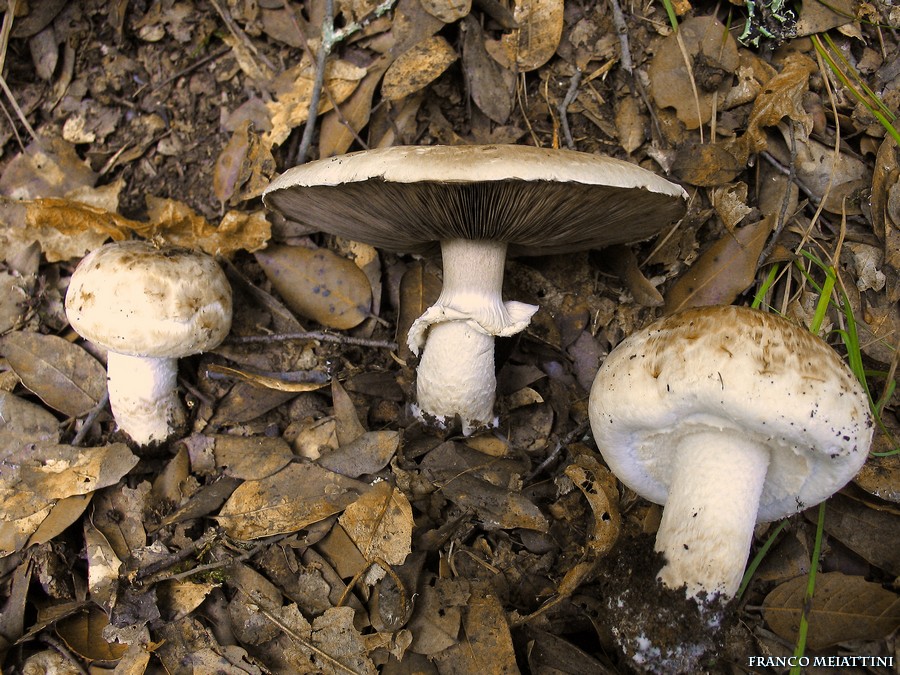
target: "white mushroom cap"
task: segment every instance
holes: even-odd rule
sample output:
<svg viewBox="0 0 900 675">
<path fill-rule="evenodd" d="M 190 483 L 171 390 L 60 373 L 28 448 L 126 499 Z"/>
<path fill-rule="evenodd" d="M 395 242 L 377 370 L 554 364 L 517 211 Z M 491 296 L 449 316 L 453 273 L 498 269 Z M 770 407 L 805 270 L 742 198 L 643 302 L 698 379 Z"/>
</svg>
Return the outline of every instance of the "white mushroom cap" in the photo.
<svg viewBox="0 0 900 675">
<path fill-rule="evenodd" d="M 108 244 L 91 252 L 81 261 L 72 277 L 66 298 L 66 311 L 71 325 L 82 336 L 117 353 L 162 358 L 175 358 L 205 351 L 221 344 L 230 329 L 232 309 L 231 289 L 223 272 L 213 258 L 183 249 L 160 249 L 143 240 Z"/>
<path fill-rule="evenodd" d="M 823 501 L 851 480 L 865 462 L 873 431 L 866 393 L 851 371 L 825 342 L 783 318 L 751 309 L 727 306 L 691 309 L 659 320 L 625 340 L 608 355 L 594 382 L 589 405 L 592 430 L 599 449 L 615 476 L 638 494 L 665 507 L 656 547 L 665 553 L 668 563 L 659 576 L 670 587 L 685 585 L 691 597 L 700 591 L 734 595 L 750 548 L 754 523 L 785 517 Z"/>
<path fill-rule="evenodd" d="M 773 451 L 757 515 L 759 522 L 776 520 L 823 501 L 854 477 L 865 461 L 872 436 L 872 422 L 866 395 L 850 370 L 827 344 L 802 328 L 774 314 L 733 306 L 691 309 L 660 320 L 626 339 L 610 353 L 600 370 L 591 392 L 590 412 L 596 443 L 614 474 L 635 492 L 660 505 L 666 502 L 673 461 L 672 449 L 679 437 L 703 427 L 733 430 L 736 434 L 763 442 Z"/>
<path fill-rule="evenodd" d="M 181 249 L 159 249 L 146 242 L 132 241 L 105 245 L 87 255 L 73 273 L 66 297 L 66 312 L 72 327 L 82 336 L 108 349 L 107 373 L 110 406 L 119 428 L 140 446 L 163 442 L 184 424 L 185 412 L 177 393 L 177 358 L 212 349 L 223 341 L 231 327 L 232 295 L 226 276 L 213 258 Z"/>
<path fill-rule="evenodd" d="M 545 255 L 643 241 L 684 215 L 686 192 L 679 186 L 633 164 L 598 155 L 565 150 L 507 145 L 479 146 L 401 146 L 357 152 L 313 162 L 289 169 L 269 185 L 262 198 L 267 206 L 304 225 L 390 250 L 413 252 L 425 250 L 438 241 L 454 239 L 478 239 L 505 242 L 513 255 Z"/>
</svg>

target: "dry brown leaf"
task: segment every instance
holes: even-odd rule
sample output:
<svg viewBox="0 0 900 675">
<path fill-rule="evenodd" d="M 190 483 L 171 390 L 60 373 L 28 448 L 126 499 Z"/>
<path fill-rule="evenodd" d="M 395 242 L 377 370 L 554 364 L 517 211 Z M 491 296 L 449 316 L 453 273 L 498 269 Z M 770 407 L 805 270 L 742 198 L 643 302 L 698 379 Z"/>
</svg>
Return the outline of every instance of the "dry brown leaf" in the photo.
<svg viewBox="0 0 900 675">
<path fill-rule="evenodd" d="M 37 528 L 28 539 L 27 546 L 37 546 L 49 542 L 77 521 L 85 512 L 92 499 L 93 492 L 85 495 L 73 495 L 60 500 L 55 503 Z"/>
<path fill-rule="evenodd" d="M 486 47 L 491 56 L 504 67 L 515 72 L 527 72 L 537 69 L 545 63 L 554 55 L 562 37 L 564 5 L 563 0 L 514 0 L 513 15 L 518 28 L 504 34 L 499 41 L 487 41 Z"/>
<path fill-rule="evenodd" d="M 695 129 L 710 122 L 716 96 L 720 103 L 731 86 L 732 75 L 737 69 L 740 61 L 736 42 L 726 27 L 713 16 L 693 16 L 680 23 L 677 31 L 663 40 L 651 61 L 648 71 L 651 93 L 657 106 L 661 108 L 671 107 L 675 109 L 678 119 L 689 129 Z M 689 71 L 678 40 L 683 42 L 687 55 L 692 61 Z"/>
<path fill-rule="evenodd" d="M 854 482 L 864 490 L 884 500 L 895 503 L 900 503 L 900 454 L 896 453 L 895 441 L 900 437 L 900 424 L 891 420 L 888 416 L 883 416 L 882 421 L 887 430 L 887 434 L 876 428 L 870 455 Z"/>
<path fill-rule="evenodd" d="M 88 587 L 91 601 L 104 609 L 107 613 L 111 612 L 115 603 L 118 587 L 119 573 L 122 563 L 109 542 L 100 530 L 99 531 L 89 519 L 84 524 L 85 549 L 88 566 Z"/>
<path fill-rule="evenodd" d="M 126 644 L 112 643 L 108 642 L 103 636 L 103 630 L 109 623 L 108 615 L 96 606 L 91 606 L 80 613 L 62 620 L 56 624 L 56 631 L 59 636 L 74 653 L 89 661 L 115 661 L 124 655 L 128 648 Z"/>
<path fill-rule="evenodd" d="M 222 508 L 216 519 L 230 536 L 240 539 L 252 539 L 296 531 L 342 511 L 368 490 L 370 485 L 339 475 L 313 464 L 292 464 L 276 474 L 258 481 L 247 481 L 237 488 Z"/>
<path fill-rule="evenodd" d="M 58 500 L 75 495 L 83 495 L 116 483 L 136 465 L 138 460 L 124 443 L 115 443 L 100 447 L 77 447 L 66 445 L 41 444 L 35 443 L 15 449 L 15 454 L 5 457 L 0 474 L 0 501 L 4 506 L 0 516 L 0 520 L 13 520 L 26 517 L 48 507 Z"/>
<path fill-rule="evenodd" d="M 709 191 L 710 201 L 717 214 L 728 230 L 732 231 L 745 216 L 753 210 L 747 205 L 748 187 L 742 180 L 735 183 L 718 187 Z"/>
<path fill-rule="evenodd" d="M 440 36 L 431 36 L 414 45 L 398 57 L 388 68 L 382 81 L 381 95 L 388 100 L 397 100 L 413 94 L 423 89 L 443 73 L 458 57 L 455 50 L 446 39 Z"/>
<path fill-rule="evenodd" d="M 888 133 L 877 151 L 872 183 L 871 204 L 872 219 L 875 232 L 884 247 L 885 265 L 890 268 L 893 277 L 887 292 L 888 300 L 895 303 L 900 301 L 900 186 L 900 151 L 895 140 Z"/>
<path fill-rule="evenodd" d="M 501 65 L 489 55 L 485 47 L 485 39 L 480 23 L 470 15 L 465 18 L 462 25 L 464 29 L 462 51 L 464 68 L 470 94 L 477 107 L 493 121 L 502 124 L 506 123 L 514 107 L 515 74 Z"/>
<path fill-rule="evenodd" d="M 240 368 L 235 368 L 218 364 L 210 364 L 206 369 L 208 373 L 214 373 L 245 382 L 258 387 L 263 387 L 279 391 L 295 393 L 315 391 L 328 385 L 321 382 L 299 381 L 295 378 L 291 377 L 292 373 L 286 373 L 276 374 L 259 372 L 247 366 Z"/>
<path fill-rule="evenodd" d="M 270 237 L 270 227 L 263 211 L 244 213 L 231 211 L 225 214 L 218 226 L 214 226 L 184 203 L 176 200 L 159 198 L 149 195 L 146 198 L 150 223 L 133 228 L 143 238 L 157 240 L 173 245 L 188 248 L 198 248 L 214 256 L 231 254 L 239 250 L 255 251 L 263 247 Z"/>
<path fill-rule="evenodd" d="M 211 437 L 216 464 L 226 475 L 246 480 L 259 480 L 278 472 L 293 460 L 294 456 L 289 445 L 283 438 L 260 436 L 249 437 L 226 435 L 215 435 Z"/>
<path fill-rule="evenodd" d="M 318 458 L 318 464 L 330 470 L 352 478 L 356 478 L 368 474 L 374 474 L 386 467 L 398 450 L 400 442 L 400 433 L 392 430 L 366 432 L 350 442 L 342 445 L 337 449 Z"/>
<path fill-rule="evenodd" d="M 41 406 L 4 391 L 0 391 L 0 447 L 9 448 L 23 444 L 38 441 L 56 443 L 59 439 L 59 423 L 55 416 Z M 0 450 L 0 456 L 6 454 Z"/>
<path fill-rule="evenodd" d="M 413 519 L 412 508 L 406 496 L 397 488 L 384 481 L 379 481 L 356 501 L 345 509 L 338 521 L 369 564 L 382 561 L 390 565 L 401 565 L 411 551 L 412 541 Z M 365 577 L 366 584 L 373 584 L 384 576 L 387 571 L 379 567 L 372 567 Z"/>
<path fill-rule="evenodd" d="M 740 174 L 745 171 L 748 156 L 745 142 L 740 139 L 733 139 L 713 144 L 700 144 L 689 142 L 684 143 L 677 148 L 672 168 L 673 174 L 682 181 L 692 185 L 708 187 L 730 184 Z"/>
<path fill-rule="evenodd" d="M 256 253 L 256 258 L 269 280 L 290 309 L 325 326 L 341 330 L 348 329 L 358 325 L 368 317 L 371 304 L 371 288 L 367 277 L 354 263 L 326 249 L 312 249 L 294 246 L 273 245 Z"/>
<path fill-rule="evenodd" d="M 869 563 L 895 576 L 900 575 L 900 548 L 896 545 L 900 538 L 900 519 L 896 513 L 875 509 L 859 501 L 838 493 L 829 500 L 825 518 L 825 530 L 829 536 L 839 541 Z"/>
<path fill-rule="evenodd" d="M 409 648 L 414 653 L 429 655 L 434 655 L 458 643 L 462 616 L 461 608 L 467 604 L 471 597 L 468 585 L 465 581 L 429 576 L 421 586 L 419 596 L 416 600 L 414 614 L 408 625 L 414 639 Z"/>
<path fill-rule="evenodd" d="M 106 372 L 102 365 L 82 348 L 57 336 L 34 333 L 15 332 L 9 334 L 0 340 L 0 349 L 12 368 L 28 389 L 37 395 L 50 407 L 72 417 L 79 417 L 85 415 L 98 405 L 106 394 Z"/>
<path fill-rule="evenodd" d="M 354 92 L 340 105 L 340 110 L 332 110 L 323 116 L 319 134 L 319 157 L 323 158 L 345 154 L 357 137 L 349 129 L 353 129 L 359 136 L 370 120 L 372 109 L 372 99 L 380 81 L 389 64 L 389 59 L 385 57 L 369 67 L 368 72 Z"/>
<path fill-rule="evenodd" d="M 337 379 L 333 379 L 331 384 L 332 402 L 336 424 L 336 433 L 338 441 L 342 446 L 353 442 L 365 433 L 365 428 L 361 422 L 355 406 L 348 393 Z"/>
<path fill-rule="evenodd" d="M 803 105 L 803 95 L 808 91 L 810 75 L 817 70 L 816 65 L 806 56 L 798 52 L 792 52 L 785 59 L 781 72 L 770 79 L 755 100 L 743 139 L 747 142 L 749 152 L 760 152 L 768 146 L 764 128 L 775 126 L 785 117 L 798 123 L 796 129 L 798 141 L 806 142 L 813 125 L 813 119 L 806 111 Z"/>
<path fill-rule="evenodd" d="M 818 573 L 808 616 L 807 646 L 813 650 L 820 650 L 840 642 L 880 639 L 900 627 L 900 597 L 876 583 L 868 582 L 862 577 L 845 575 L 838 572 Z M 807 577 L 802 576 L 780 585 L 767 595 L 763 603 L 763 615 L 770 628 L 782 638 L 792 644 L 797 640 L 801 610 L 805 603 Z"/>
<path fill-rule="evenodd" d="M 456 21 L 468 15 L 471 10 L 472 0 L 422 0 L 421 4 L 426 11 L 433 16 L 448 24 Z"/>
<path fill-rule="evenodd" d="M 213 191 L 221 204 L 234 203 L 259 196 L 275 171 L 275 164 L 270 148 L 261 144 L 259 136 L 255 131 L 251 120 L 245 120 L 234 132 L 217 159 L 213 175 Z"/>
<path fill-rule="evenodd" d="M 305 57 L 301 63 L 287 70 L 276 78 L 276 90 L 277 100 L 267 104 L 271 116 L 272 130 L 263 135 L 262 142 L 266 148 L 282 144 L 294 128 L 304 123 L 308 118 L 311 99 L 315 78 L 315 66 Z M 322 96 L 318 113 L 322 114 L 331 108 L 331 101 L 339 105 L 350 96 L 366 74 L 366 70 L 341 59 L 328 59 L 325 71 L 325 86 L 331 96 Z"/>
<path fill-rule="evenodd" d="M 408 359 L 413 356 L 407 344 L 407 337 L 409 329 L 415 320 L 437 301 L 441 291 L 442 283 L 436 276 L 426 271 L 424 265 L 419 261 L 410 266 L 402 276 L 399 291 L 400 305 L 396 331 L 396 340 L 399 346 L 399 354 L 401 358 Z"/>
<path fill-rule="evenodd" d="M 647 121 L 641 110 L 640 104 L 635 96 L 626 96 L 619 100 L 616 110 L 615 122 L 619 141 L 626 153 L 630 154 L 636 150 L 643 144 L 645 137 L 645 129 Z"/>
<path fill-rule="evenodd" d="M 474 588 L 465 612 L 463 638 L 459 643 L 442 652 L 435 657 L 440 672 L 465 673 L 477 673 L 481 675 L 511 675 L 520 673 L 516 661 L 516 656 L 506 615 L 499 599 L 490 585 L 485 582 Z"/>
<path fill-rule="evenodd" d="M 767 217 L 756 223 L 736 229 L 733 234 L 727 233 L 698 258 L 691 267 L 668 290 L 664 309 L 667 314 L 687 307 L 731 304 L 738 295 L 750 285 L 755 277 L 759 258 L 775 222 L 775 218 Z"/>
</svg>

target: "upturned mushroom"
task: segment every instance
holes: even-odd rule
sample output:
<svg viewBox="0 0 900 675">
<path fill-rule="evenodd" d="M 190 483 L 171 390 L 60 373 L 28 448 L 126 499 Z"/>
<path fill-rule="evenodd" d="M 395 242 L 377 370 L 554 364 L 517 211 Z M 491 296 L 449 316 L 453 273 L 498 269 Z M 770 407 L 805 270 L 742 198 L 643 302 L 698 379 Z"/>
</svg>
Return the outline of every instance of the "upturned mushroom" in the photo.
<svg viewBox="0 0 900 675">
<path fill-rule="evenodd" d="M 750 551 L 755 524 L 789 516 L 823 501 L 851 480 L 865 462 L 874 431 L 867 398 L 862 386 L 832 348 L 813 334 L 776 315 L 732 305 L 687 310 L 664 318 L 625 339 L 609 355 L 598 372 L 590 394 L 590 420 L 596 444 L 612 471 L 625 485 L 652 502 L 665 505 L 654 548 L 666 557 L 658 578 L 670 589 L 682 588 L 701 605 L 717 597 L 728 599 L 736 595 Z"/>
<path fill-rule="evenodd" d="M 185 422 L 185 412 L 177 392 L 177 359 L 214 348 L 222 342 L 230 329 L 232 312 L 231 286 L 214 258 L 179 248 L 158 248 L 142 240 L 103 245 L 84 257 L 73 273 L 66 296 L 65 306 L 69 322 L 78 334 L 108 350 L 108 386 L 111 409 L 118 425 L 139 446 L 162 443 Z"/>
<path fill-rule="evenodd" d="M 360 152 L 312 162 L 286 171 L 265 190 L 264 203 L 288 218 L 324 231 L 393 251 L 425 253 L 439 244 L 443 260 L 443 289 L 437 302 L 423 313 L 408 332 L 408 344 L 415 355 L 422 351 L 417 372 L 417 414 L 444 424 L 459 415 L 464 433 L 493 423 L 496 382 L 494 372 L 494 337 L 515 335 L 527 326 L 538 307 L 501 298 L 506 255 L 550 255 L 648 239 L 684 214 L 686 194 L 682 188 L 635 165 L 605 157 L 572 151 L 494 145 L 490 146 L 397 147 Z"/>
</svg>

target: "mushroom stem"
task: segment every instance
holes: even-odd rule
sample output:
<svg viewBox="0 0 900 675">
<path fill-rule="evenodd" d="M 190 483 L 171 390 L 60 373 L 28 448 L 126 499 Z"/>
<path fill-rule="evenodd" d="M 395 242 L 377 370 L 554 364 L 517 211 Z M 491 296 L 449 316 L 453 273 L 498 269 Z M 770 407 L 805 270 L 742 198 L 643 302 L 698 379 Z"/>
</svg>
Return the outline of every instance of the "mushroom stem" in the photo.
<svg viewBox="0 0 900 675">
<path fill-rule="evenodd" d="M 706 592 L 708 600 L 718 593 L 729 599 L 737 593 L 750 549 L 760 499 L 770 459 L 769 451 L 765 446 L 730 429 L 709 429 L 688 434 L 681 438 L 676 449 L 673 474 L 654 549 L 665 554 L 666 564 L 657 576 L 663 584 L 674 589 L 685 587 L 687 596 L 697 599 L 700 592 Z"/>
<path fill-rule="evenodd" d="M 109 351 L 107 359 L 108 389 L 111 408 L 119 428 L 140 445 L 163 442 L 185 421 L 185 413 L 177 392 L 177 359 L 134 356 Z"/>
<path fill-rule="evenodd" d="M 408 343 L 414 354 L 425 344 L 417 372 L 417 413 L 434 417 L 443 422 L 459 414 L 465 434 L 479 426 L 493 424 L 493 408 L 496 392 L 493 346 L 495 336 L 509 336 L 524 330 L 538 307 L 518 302 L 502 302 L 502 285 L 507 244 L 497 241 L 452 239 L 441 242 L 444 280 L 439 300 L 415 321 L 409 332 Z"/>
</svg>

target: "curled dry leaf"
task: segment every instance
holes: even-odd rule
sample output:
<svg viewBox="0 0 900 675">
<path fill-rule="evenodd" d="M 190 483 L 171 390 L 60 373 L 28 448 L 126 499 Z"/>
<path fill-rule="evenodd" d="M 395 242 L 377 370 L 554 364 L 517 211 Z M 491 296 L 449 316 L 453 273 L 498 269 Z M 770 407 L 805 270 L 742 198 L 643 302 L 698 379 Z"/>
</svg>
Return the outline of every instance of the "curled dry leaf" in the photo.
<svg viewBox="0 0 900 675">
<path fill-rule="evenodd" d="M 240 539 L 254 539 L 284 533 L 296 531 L 342 511 L 368 490 L 370 485 L 339 475 L 313 464 L 291 464 L 276 474 L 261 480 L 247 481 L 236 489 L 220 511 L 216 519 L 230 536 Z"/>
<path fill-rule="evenodd" d="M 213 175 L 213 192 L 222 204 L 234 203 L 260 195 L 275 171 L 275 163 L 270 148 L 262 144 L 250 120 L 245 120 L 234 132 L 217 159 Z"/>
<path fill-rule="evenodd" d="M 417 43 L 398 57 L 386 71 L 382 83 L 381 92 L 383 97 L 389 100 L 397 100 L 413 94 L 423 89 L 443 73 L 458 58 L 455 50 L 446 39 L 440 36 L 431 36 Z"/>
<path fill-rule="evenodd" d="M 369 122 L 372 110 L 372 100 L 379 83 L 389 64 L 389 59 L 385 57 L 369 68 L 368 72 L 354 92 L 341 104 L 340 111 L 332 110 L 323 116 L 319 134 L 319 156 L 323 158 L 346 153 L 356 139 L 351 129 L 360 134 Z"/>
<path fill-rule="evenodd" d="M 72 417 L 79 417 L 85 415 L 98 405 L 106 393 L 106 372 L 102 365 L 82 348 L 56 336 L 33 333 L 15 332 L 7 335 L 0 342 L 0 349 L 24 385 L 52 408 Z"/>
<path fill-rule="evenodd" d="M 562 36 L 564 13 L 564 0 L 514 0 L 513 17 L 518 27 L 503 35 L 499 41 L 488 41 L 486 47 L 491 56 L 505 68 L 514 72 L 527 72 L 537 69 L 549 60 L 555 53 Z"/>
<path fill-rule="evenodd" d="M 900 597 L 876 583 L 866 581 L 862 576 L 850 576 L 837 572 L 817 574 L 814 594 L 809 606 L 808 617 L 807 646 L 814 651 L 842 642 L 880 639 L 900 627 Z M 767 595 L 763 603 L 763 615 L 770 628 L 782 638 L 792 644 L 796 642 L 801 612 L 806 603 L 807 577 L 801 576 L 780 585 Z"/>
<path fill-rule="evenodd" d="M 354 263 L 326 249 L 313 249 L 293 246 L 273 245 L 255 254 L 256 258 L 269 280 L 290 309 L 327 327 L 343 330 L 357 326 L 368 317 L 371 304 L 371 288 L 367 277 Z"/>
</svg>

